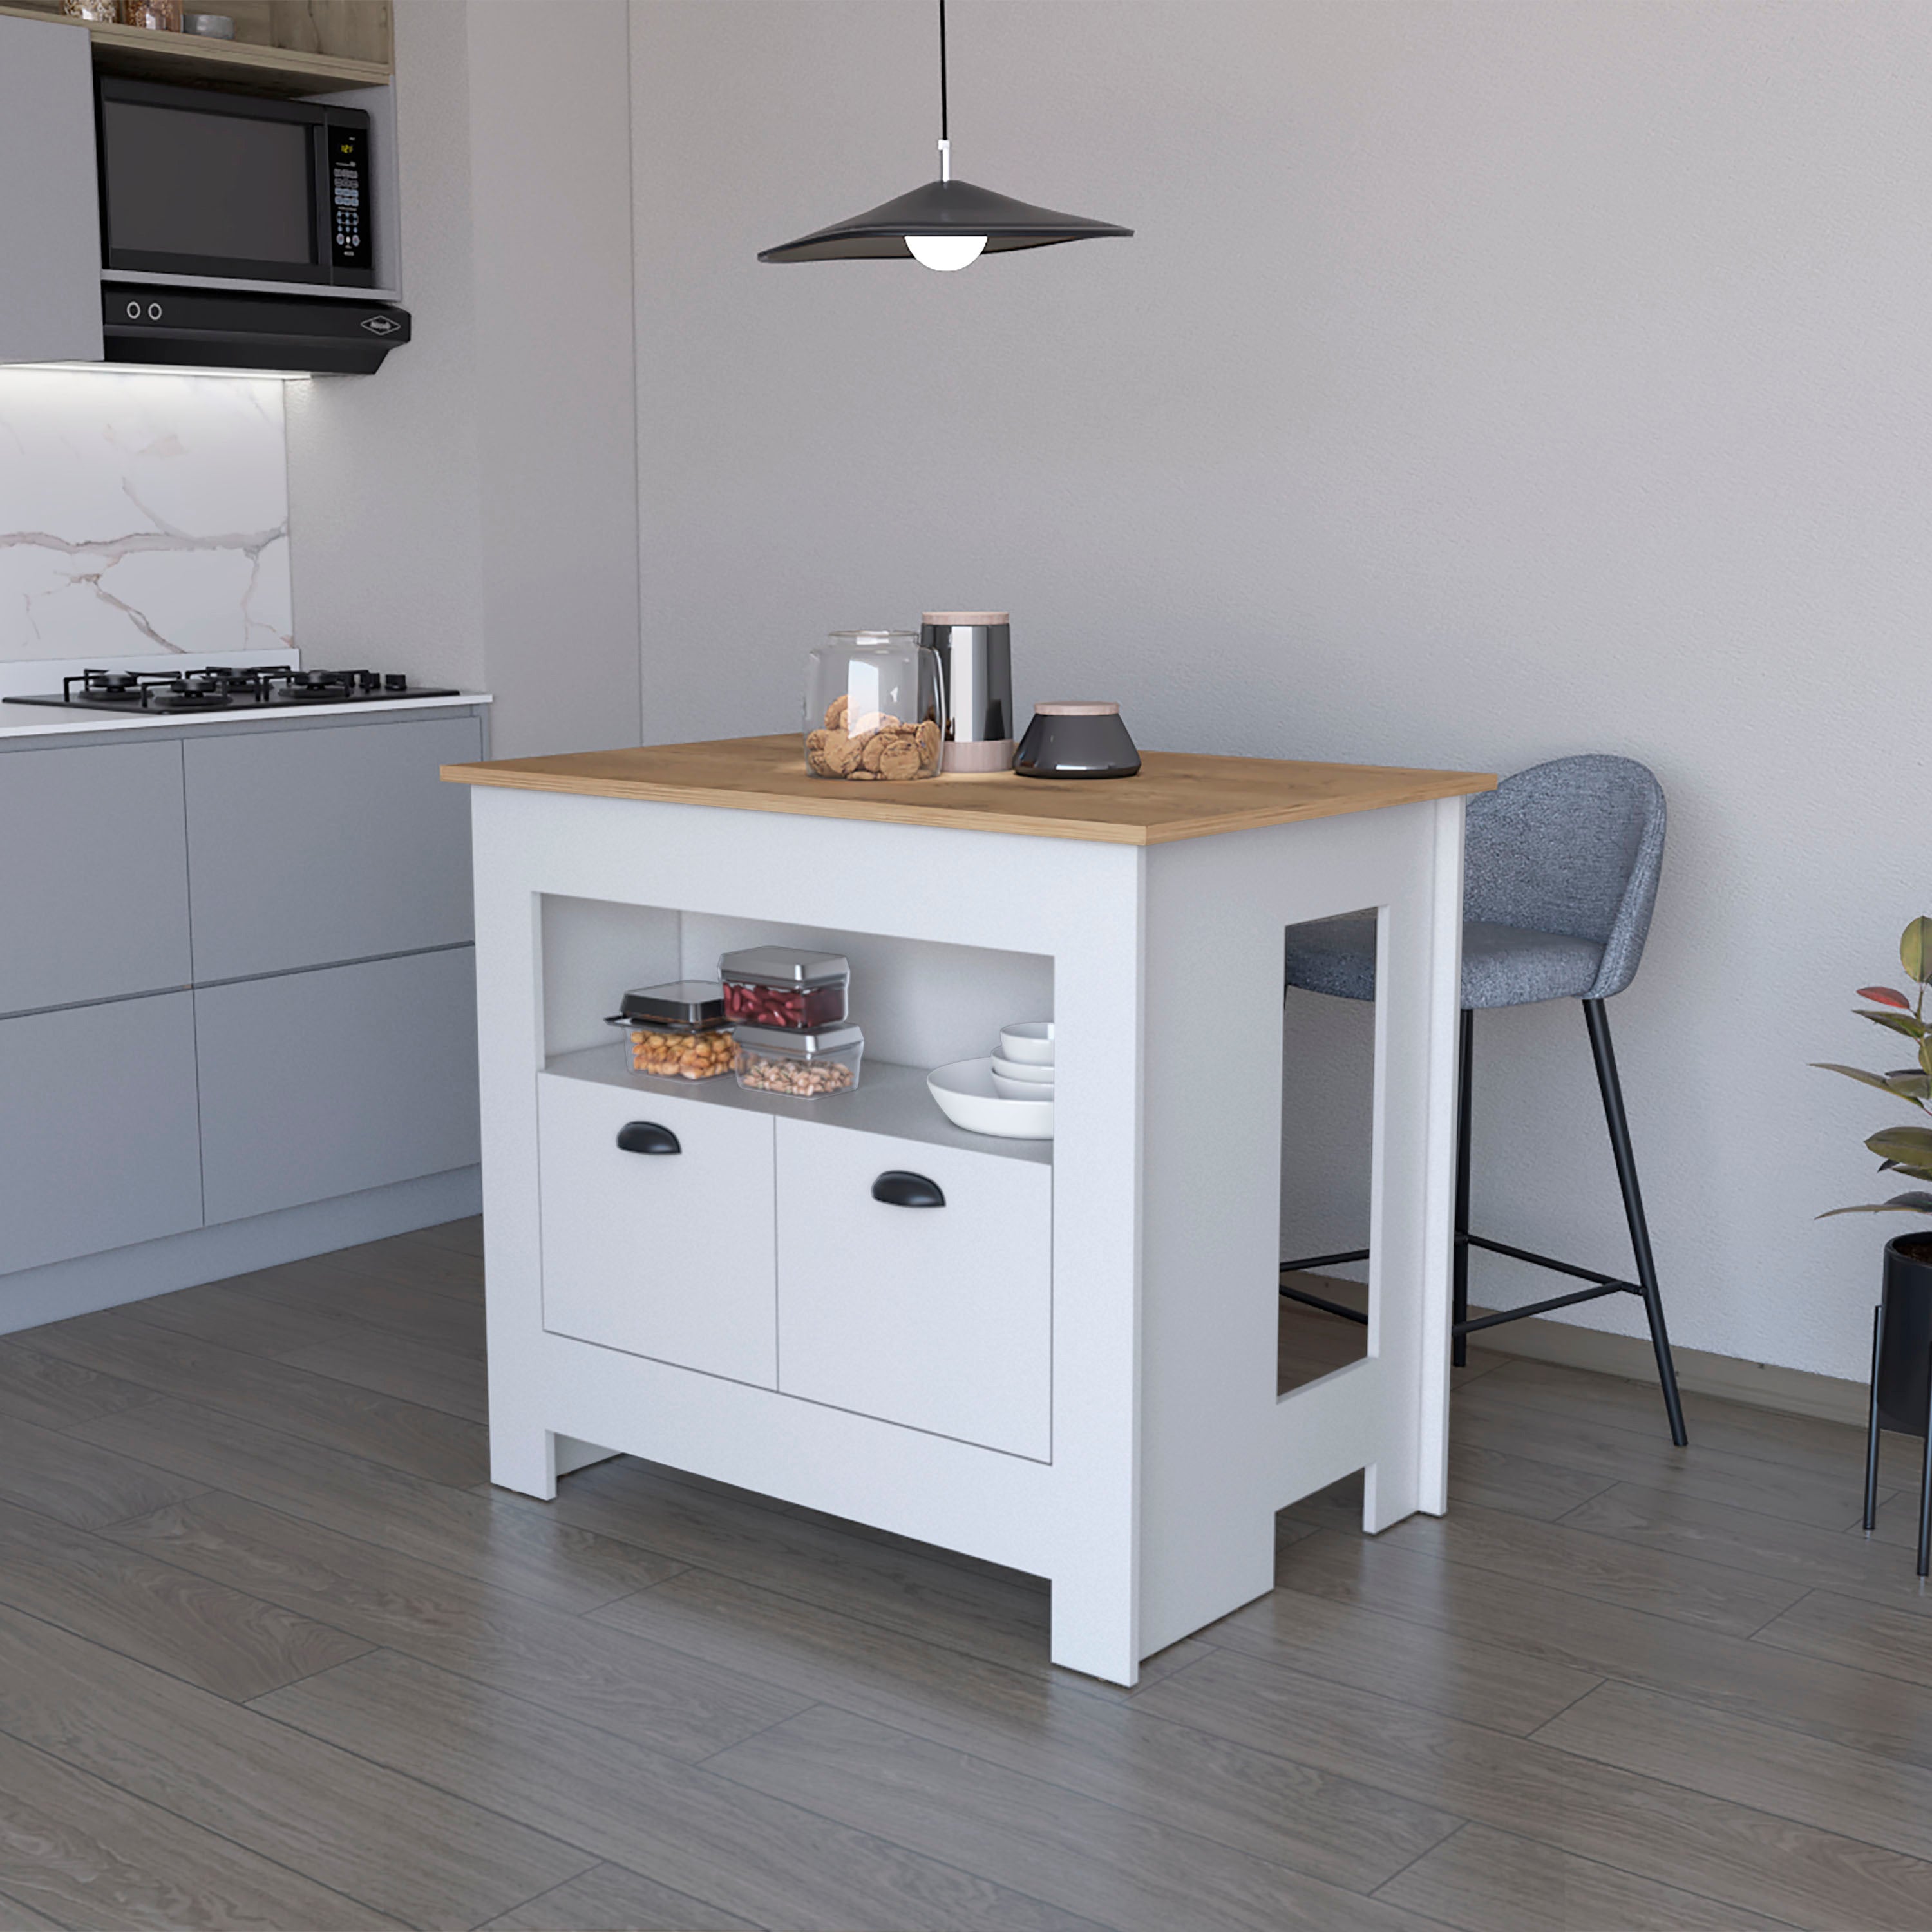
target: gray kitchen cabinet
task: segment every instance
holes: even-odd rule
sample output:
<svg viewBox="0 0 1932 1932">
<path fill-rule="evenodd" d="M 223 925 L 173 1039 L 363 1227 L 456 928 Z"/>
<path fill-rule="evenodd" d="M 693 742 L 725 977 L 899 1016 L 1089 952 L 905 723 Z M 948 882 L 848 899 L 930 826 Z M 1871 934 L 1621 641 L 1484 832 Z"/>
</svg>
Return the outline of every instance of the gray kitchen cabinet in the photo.
<svg viewBox="0 0 1932 1932">
<path fill-rule="evenodd" d="M 202 1222 L 191 994 L 182 992 L 0 1020 L 0 1273 L 30 1268 L 189 1230 Z"/>
<path fill-rule="evenodd" d="M 185 746 L 195 981 L 202 983 L 468 942 L 472 936 L 468 796 L 464 788 L 442 784 L 437 767 L 482 756 L 481 722 L 466 716 L 190 739 Z"/>
<path fill-rule="evenodd" d="M 104 350 L 101 320 L 100 215 L 96 183 L 92 68 L 88 34 L 84 27 L 59 21 L 0 19 L 0 362 L 100 360 Z"/>
<path fill-rule="evenodd" d="M 473 951 L 466 946 L 196 990 L 195 998 L 206 1218 L 212 1225 L 467 1166 L 479 1159 Z"/>
<path fill-rule="evenodd" d="M 10 909 L 5 945 L 0 946 L 0 1015 L 185 986 L 190 979 L 187 859 L 180 743 L 22 751 L 0 758 L 0 824 L 9 830 L 0 847 L 0 904 Z"/>
</svg>

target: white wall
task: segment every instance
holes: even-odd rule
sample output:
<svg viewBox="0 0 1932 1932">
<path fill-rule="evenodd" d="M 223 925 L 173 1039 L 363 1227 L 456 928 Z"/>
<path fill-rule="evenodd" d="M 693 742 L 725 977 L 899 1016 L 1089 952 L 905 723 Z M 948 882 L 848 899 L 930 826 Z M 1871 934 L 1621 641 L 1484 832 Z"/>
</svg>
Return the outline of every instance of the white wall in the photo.
<svg viewBox="0 0 1932 1932">
<path fill-rule="evenodd" d="M 804 652 L 834 625 L 913 622 L 922 605 L 1011 607 L 1022 697 L 1116 695 L 1148 746 L 1505 769 L 1585 748 L 1623 752 L 1657 769 L 1674 810 L 1664 887 L 1645 970 L 1613 1010 L 1676 1336 L 1687 1344 L 1846 1376 L 1863 1374 L 1882 1224 L 1810 1217 L 1874 1186 L 1858 1140 L 1886 1114 L 1806 1060 L 1896 1056 L 1844 1013 L 1850 988 L 1886 976 L 1898 928 L 1924 906 L 1925 748 L 1916 717 L 1932 495 L 1925 326 L 1932 286 L 1932 26 L 1919 6 L 1810 4 L 1166 3 L 980 0 L 952 10 L 956 169 L 1000 190 L 1136 226 L 1138 238 L 993 259 L 950 278 L 892 263 L 763 267 L 754 251 L 904 190 L 934 171 L 932 10 L 901 0 L 643 0 L 632 8 L 645 736 L 656 740 L 789 727 Z M 1492 1232 L 1622 1265 L 1622 1232 L 1578 1016 L 1554 1007 L 1496 1017 L 1480 1029 L 1478 1208 Z M 1295 1015 L 1298 1121 L 1348 1148 L 1354 1014 Z M 1298 1166 L 1288 1192 L 1298 1229 L 1346 1238 L 1342 1196 Z M 1484 1271 L 1478 1298 L 1508 1303 L 1550 1292 L 1540 1278 Z M 1581 1318 L 1632 1328 L 1622 1304 Z"/>
<path fill-rule="evenodd" d="M 338 651 L 494 694 L 494 748 L 506 756 L 634 743 L 638 735 L 637 508 L 632 317 L 627 13 L 622 0 L 401 0 L 395 8 L 404 290 L 414 334 L 374 378 L 310 382 L 290 391 L 290 471 L 301 640 L 308 662 L 326 664 Z"/>
</svg>

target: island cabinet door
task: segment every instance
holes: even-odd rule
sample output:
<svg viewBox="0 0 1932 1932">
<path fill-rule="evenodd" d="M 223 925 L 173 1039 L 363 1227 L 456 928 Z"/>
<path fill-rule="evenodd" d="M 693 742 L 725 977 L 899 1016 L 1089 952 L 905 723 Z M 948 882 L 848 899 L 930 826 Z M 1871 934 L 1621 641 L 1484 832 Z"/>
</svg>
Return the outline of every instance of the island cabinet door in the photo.
<svg viewBox="0 0 1932 1932">
<path fill-rule="evenodd" d="M 776 1122 L 778 1232 L 779 1388 L 784 1393 L 1036 1460 L 1051 1460 L 1052 1168 L 1043 1164 L 856 1132 L 821 1124 L 782 1119 Z M 910 1204 L 938 1196 L 944 1204 Z"/>
<path fill-rule="evenodd" d="M 766 1388 L 776 1385 L 772 1120 L 764 1114 L 659 1091 L 610 1087 L 544 1073 L 538 1078 L 544 1324 L 551 1332 Z"/>
</svg>

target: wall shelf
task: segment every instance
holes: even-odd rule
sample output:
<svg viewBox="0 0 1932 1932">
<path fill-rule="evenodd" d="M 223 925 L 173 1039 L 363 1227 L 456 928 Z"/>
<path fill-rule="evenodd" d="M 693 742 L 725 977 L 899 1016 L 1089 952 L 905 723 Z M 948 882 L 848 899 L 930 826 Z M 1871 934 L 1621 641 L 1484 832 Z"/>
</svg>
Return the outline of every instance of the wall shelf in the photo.
<svg viewBox="0 0 1932 1932">
<path fill-rule="evenodd" d="M 100 72 L 152 80 L 228 88 L 292 98 L 389 84 L 394 77 L 392 61 L 291 48 L 242 40 L 226 42 L 116 25 L 88 25 L 94 64 Z M 387 49 L 389 38 L 387 5 L 369 7 L 366 28 L 356 34 L 356 44 Z M 44 20 L 66 19 L 54 4 L 0 4 L 0 15 Z M 248 11 L 238 4 L 224 9 L 236 13 L 239 25 Z"/>
</svg>

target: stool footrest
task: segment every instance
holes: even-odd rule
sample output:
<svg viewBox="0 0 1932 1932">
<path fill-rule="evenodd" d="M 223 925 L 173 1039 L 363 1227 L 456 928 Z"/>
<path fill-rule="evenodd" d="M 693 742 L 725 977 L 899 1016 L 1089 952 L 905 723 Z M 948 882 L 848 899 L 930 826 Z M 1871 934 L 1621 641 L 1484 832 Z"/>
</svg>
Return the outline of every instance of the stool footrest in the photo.
<svg viewBox="0 0 1932 1932">
<path fill-rule="evenodd" d="M 1529 1318 L 1618 1292 L 1642 1293 L 1642 1290 L 1630 1283 L 1609 1282 L 1532 1304 L 1454 1324 L 1453 1333 L 1462 1336 L 1514 1321 Z"/>
</svg>

